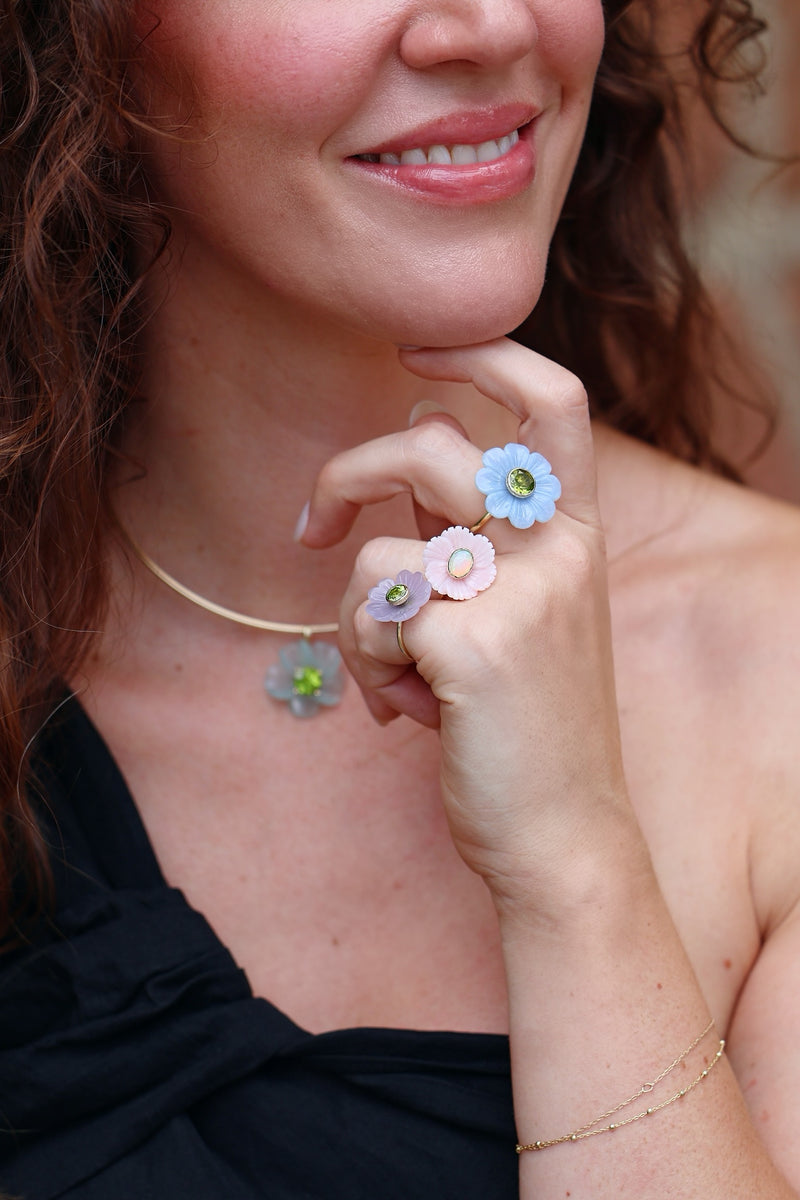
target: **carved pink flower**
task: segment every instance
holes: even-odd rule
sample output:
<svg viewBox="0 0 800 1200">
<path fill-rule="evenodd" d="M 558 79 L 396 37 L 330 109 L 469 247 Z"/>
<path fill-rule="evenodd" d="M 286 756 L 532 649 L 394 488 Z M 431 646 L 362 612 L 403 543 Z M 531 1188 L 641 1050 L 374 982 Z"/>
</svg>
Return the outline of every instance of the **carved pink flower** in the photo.
<svg viewBox="0 0 800 1200">
<path fill-rule="evenodd" d="M 491 585 L 496 574 L 494 545 L 485 536 L 473 533 L 463 526 L 450 527 L 428 541 L 423 552 L 425 576 L 438 593 L 457 600 L 470 599 Z"/>
</svg>

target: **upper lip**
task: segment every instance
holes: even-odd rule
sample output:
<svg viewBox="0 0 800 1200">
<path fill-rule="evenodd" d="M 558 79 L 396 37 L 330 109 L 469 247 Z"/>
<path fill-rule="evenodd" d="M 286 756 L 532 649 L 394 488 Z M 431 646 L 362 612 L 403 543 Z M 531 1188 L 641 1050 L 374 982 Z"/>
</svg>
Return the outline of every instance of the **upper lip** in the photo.
<svg viewBox="0 0 800 1200">
<path fill-rule="evenodd" d="M 358 152 L 364 154 L 401 153 L 406 150 L 437 145 L 479 144 L 483 142 L 496 139 L 526 125 L 537 116 L 540 111 L 530 103 L 508 103 L 452 113 L 432 120 L 407 131 L 403 131 Z"/>
</svg>

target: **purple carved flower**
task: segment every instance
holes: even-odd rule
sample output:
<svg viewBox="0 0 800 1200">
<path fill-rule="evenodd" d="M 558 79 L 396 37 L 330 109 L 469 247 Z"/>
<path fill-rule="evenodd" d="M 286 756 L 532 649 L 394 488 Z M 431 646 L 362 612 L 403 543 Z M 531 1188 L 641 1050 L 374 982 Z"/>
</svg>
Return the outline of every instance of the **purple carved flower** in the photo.
<svg viewBox="0 0 800 1200">
<path fill-rule="evenodd" d="M 429 599 L 431 594 L 431 586 L 422 573 L 402 569 L 397 574 L 396 579 L 385 578 L 369 591 L 366 611 L 376 620 L 382 622 L 398 622 L 407 620 L 414 616 Z"/>
</svg>

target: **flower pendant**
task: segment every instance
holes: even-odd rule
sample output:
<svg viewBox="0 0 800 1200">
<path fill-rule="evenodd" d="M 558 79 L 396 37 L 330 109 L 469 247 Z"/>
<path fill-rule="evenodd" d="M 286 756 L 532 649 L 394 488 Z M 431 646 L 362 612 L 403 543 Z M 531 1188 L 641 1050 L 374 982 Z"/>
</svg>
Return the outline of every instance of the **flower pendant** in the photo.
<svg viewBox="0 0 800 1200">
<path fill-rule="evenodd" d="M 335 645 L 324 641 L 311 642 L 307 637 L 302 638 L 280 649 L 278 661 L 269 667 L 264 682 L 265 689 L 274 699 L 285 702 L 294 716 L 304 718 L 314 716 L 321 707 L 331 707 L 338 704 L 344 688 L 345 678 L 340 652 Z"/>
</svg>

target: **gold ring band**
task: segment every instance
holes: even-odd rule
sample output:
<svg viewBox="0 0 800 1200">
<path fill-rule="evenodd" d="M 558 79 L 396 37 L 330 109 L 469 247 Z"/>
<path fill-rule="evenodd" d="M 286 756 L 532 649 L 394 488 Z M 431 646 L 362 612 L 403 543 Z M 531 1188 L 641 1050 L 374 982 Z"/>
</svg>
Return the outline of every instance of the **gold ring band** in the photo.
<svg viewBox="0 0 800 1200">
<path fill-rule="evenodd" d="M 402 621 L 398 621 L 396 624 L 396 639 L 399 650 L 403 654 L 405 658 L 412 662 L 416 661 L 408 651 L 404 643 L 402 632 Z"/>
<path fill-rule="evenodd" d="M 479 520 L 479 521 L 469 527 L 469 531 L 474 534 L 479 532 L 491 518 L 492 514 L 486 511 Z"/>
</svg>

